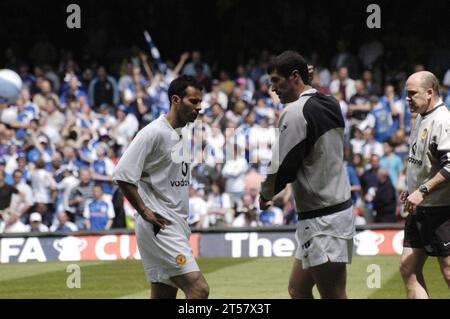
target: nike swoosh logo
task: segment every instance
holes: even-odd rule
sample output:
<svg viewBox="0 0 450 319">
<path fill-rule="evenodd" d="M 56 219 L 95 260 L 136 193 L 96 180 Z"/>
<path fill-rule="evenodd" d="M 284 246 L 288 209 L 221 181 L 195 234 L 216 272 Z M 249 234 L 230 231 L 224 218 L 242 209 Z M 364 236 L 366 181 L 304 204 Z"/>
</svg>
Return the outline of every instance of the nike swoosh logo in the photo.
<svg viewBox="0 0 450 319">
<path fill-rule="evenodd" d="M 448 243 L 443 243 L 444 247 L 448 247 L 446 246 L 450 245 L 450 242 L 446 242 Z"/>
</svg>

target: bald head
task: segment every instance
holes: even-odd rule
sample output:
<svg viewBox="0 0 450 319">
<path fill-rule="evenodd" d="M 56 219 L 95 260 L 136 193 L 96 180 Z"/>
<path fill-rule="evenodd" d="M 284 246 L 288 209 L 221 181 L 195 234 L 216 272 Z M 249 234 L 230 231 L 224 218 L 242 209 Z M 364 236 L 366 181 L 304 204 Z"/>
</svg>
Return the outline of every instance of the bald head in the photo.
<svg viewBox="0 0 450 319">
<path fill-rule="evenodd" d="M 387 170 L 383 168 L 379 168 L 381 169 L 378 169 L 377 174 L 378 180 L 383 183 L 389 178 L 389 174 Z"/>
<path fill-rule="evenodd" d="M 412 81 L 417 82 L 417 83 L 421 88 L 425 90 L 432 89 L 437 96 L 439 93 L 439 82 L 436 76 L 432 73 L 428 71 L 421 71 L 413 74 L 408 78 L 407 82 Z"/>
<path fill-rule="evenodd" d="M 421 71 L 413 74 L 409 77 L 406 83 L 406 91 L 407 95 L 406 99 L 410 107 L 412 112 L 416 112 L 422 114 L 431 110 L 439 100 L 439 81 L 433 73 L 426 71 Z"/>
</svg>

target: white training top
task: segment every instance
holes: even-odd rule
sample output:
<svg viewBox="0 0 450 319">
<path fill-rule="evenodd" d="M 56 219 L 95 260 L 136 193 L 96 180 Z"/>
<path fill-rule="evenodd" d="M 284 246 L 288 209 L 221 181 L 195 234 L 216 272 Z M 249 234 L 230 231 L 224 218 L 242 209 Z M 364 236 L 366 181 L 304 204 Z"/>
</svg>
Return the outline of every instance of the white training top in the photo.
<svg viewBox="0 0 450 319">
<path fill-rule="evenodd" d="M 189 160 L 183 161 L 182 153 L 184 140 L 181 136 L 181 129 L 174 130 L 167 120 L 165 114 L 149 124 L 139 132 L 125 151 L 116 167 L 113 177 L 113 181 L 124 181 L 137 186 L 139 194 L 148 208 L 170 220 L 181 218 L 187 220 L 189 211 L 188 188 L 190 180 Z"/>
<path fill-rule="evenodd" d="M 53 178 L 52 174 L 44 169 L 37 169 L 32 172 L 30 177 L 31 183 L 31 187 L 33 191 L 33 197 L 35 203 L 40 203 L 49 204 L 53 202 L 51 194 L 52 188 L 56 188 L 56 183 Z"/>
<path fill-rule="evenodd" d="M 448 180 L 450 180 L 450 113 L 441 99 L 430 112 L 423 114 L 418 114 L 411 131 L 410 138 L 410 147 L 407 170 L 407 182 L 408 192 L 411 194 L 423 184 L 432 178 L 439 172 Z M 450 206 L 450 188 L 447 183 L 442 183 L 430 192 L 424 199 L 420 206 L 426 207 L 441 206 Z"/>
</svg>

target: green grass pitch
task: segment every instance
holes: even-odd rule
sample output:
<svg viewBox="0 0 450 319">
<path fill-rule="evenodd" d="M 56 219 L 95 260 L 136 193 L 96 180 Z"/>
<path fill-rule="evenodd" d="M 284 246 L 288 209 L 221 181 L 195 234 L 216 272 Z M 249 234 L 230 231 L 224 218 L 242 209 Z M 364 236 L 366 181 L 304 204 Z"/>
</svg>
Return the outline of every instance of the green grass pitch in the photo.
<svg viewBox="0 0 450 319">
<path fill-rule="evenodd" d="M 68 288 L 66 282 L 70 274 L 66 270 L 67 265 L 72 264 L 68 262 L 24 263 L 0 264 L 0 298 L 149 298 L 149 286 L 146 281 L 141 262 L 136 260 L 125 261 L 97 262 L 77 262 L 81 270 L 81 288 Z M 199 265 L 210 285 L 210 298 L 223 298 L 227 299 L 252 298 L 289 298 L 287 291 L 287 285 L 293 258 L 269 258 L 198 258 Z M 385 256 L 365 257 L 355 256 L 352 263 L 348 269 L 348 298 L 405 298 L 404 288 L 398 270 L 399 256 Z M 437 262 L 436 258 L 429 258 L 425 266 L 425 277 L 431 298 L 450 298 L 449 290 L 444 281 Z M 381 272 L 381 288 L 367 288 L 367 279 L 372 273 L 367 271 L 370 264 L 377 264 Z M 184 298 L 183 292 L 178 292 L 178 298 Z"/>
</svg>

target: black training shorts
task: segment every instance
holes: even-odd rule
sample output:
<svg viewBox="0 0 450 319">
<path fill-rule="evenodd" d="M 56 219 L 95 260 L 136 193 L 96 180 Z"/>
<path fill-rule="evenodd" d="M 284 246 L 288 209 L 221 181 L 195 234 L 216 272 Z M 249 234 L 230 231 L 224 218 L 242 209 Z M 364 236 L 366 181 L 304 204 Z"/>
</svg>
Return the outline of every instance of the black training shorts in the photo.
<svg viewBox="0 0 450 319">
<path fill-rule="evenodd" d="M 406 220 L 405 226 L 404 247 L 417 248 L 423 248 L 429 256 L 450 256 L 450 206 L 434 207 L 422 207 L 418 206 L 416 215 L 409 214 Z"/>
</svg>

